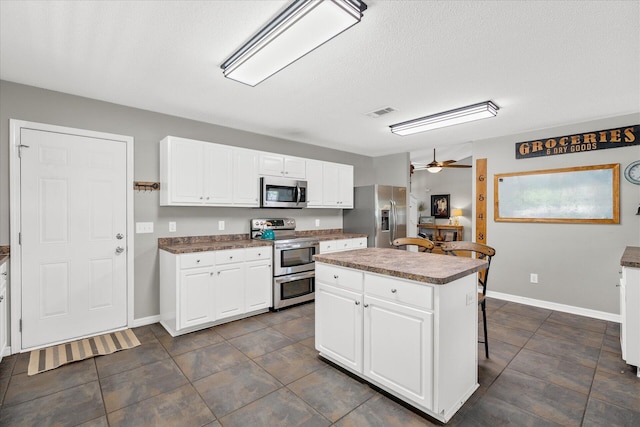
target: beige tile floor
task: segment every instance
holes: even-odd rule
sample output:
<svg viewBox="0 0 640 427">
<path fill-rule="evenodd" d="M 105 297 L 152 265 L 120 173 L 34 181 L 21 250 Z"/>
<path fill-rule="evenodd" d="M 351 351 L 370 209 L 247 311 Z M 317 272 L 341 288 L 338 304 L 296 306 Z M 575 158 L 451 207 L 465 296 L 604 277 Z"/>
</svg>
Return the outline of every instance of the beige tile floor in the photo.
<svg viewBox="0 0 640 427">
<path fill-rule="evenodd" d="M 134 329 L 142 344 L 134 349 L 76 363 L 31 377 L 26 376 L 28 354 L 5 357 L 0 365 L 0 426 L 122 426 L 404 426 L 442 425 L 436 421 L 407 407 L 319 359 L 314 348 L 314 307 L 312 303 L 273 313 L 268 313 L 175 338 L 170 337 L 159 324 Z M 568 425 L 603 426 L 640 426 L 640 380 L 636 376 L 636 368 L 628 366 L 621 360 L 618 324 L 495 300 L 488 300 L 490 359 L 485 359 L 483 345 L 479 344 L 479 388 L 448 425 L 523 426 Z"/>
</svg>

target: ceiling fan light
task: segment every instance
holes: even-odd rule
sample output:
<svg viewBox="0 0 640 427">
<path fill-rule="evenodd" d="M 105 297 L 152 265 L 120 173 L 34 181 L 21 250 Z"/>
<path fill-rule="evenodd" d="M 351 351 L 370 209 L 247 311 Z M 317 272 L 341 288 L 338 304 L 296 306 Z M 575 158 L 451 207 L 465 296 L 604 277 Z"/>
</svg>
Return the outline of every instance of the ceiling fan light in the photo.
<svg viewBox="0 0 640 427">
<path fill-rule="evenodd" d="M 253 37 L 223 62 L 221 66 L 225 77 L 252 86 L 256 85 L 349 28 L 360 22 L 363 12 L 368 7 L 361 0 L 296 0 L 274 19 L 266 25 Z"/>
<path fill-rule="evenodd" d="M 431 167 L 427 167 L 426 170 L 431 173 L 436 173 L 440 172 L 443 168 L 438 166 L 435 166 Z"/>
<path fill-rule="evenodd" d="M 416 119 L 389 126 L 392 133 L 403 136 L 434 129 L 463 123 L 496 116 L 499 109 L 491 100 L 484 102 Z"/>
</svg>

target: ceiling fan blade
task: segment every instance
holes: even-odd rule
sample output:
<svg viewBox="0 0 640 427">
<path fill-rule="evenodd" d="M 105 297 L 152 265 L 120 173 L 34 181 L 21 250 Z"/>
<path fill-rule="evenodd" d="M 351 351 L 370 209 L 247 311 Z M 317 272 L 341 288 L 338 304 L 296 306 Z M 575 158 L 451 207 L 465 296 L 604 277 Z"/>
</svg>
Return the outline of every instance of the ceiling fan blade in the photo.
<svg viewBox="0 0 640 427">
<path fill-rule="evenodd" d="M 454 163 L 457 161 L 455 160 L 449 160 L 445 161 L 439 162 L 444 165 L 445 165 L 449 164 Z"/>
<path fill-rule="evenodd" d="M 451 168 L 470 168 L 473 166 L 471 165 L 464 165 L 448 164 L 444 164 L 446 165 L 442 165 L 442 167 Z"/>
</svg>

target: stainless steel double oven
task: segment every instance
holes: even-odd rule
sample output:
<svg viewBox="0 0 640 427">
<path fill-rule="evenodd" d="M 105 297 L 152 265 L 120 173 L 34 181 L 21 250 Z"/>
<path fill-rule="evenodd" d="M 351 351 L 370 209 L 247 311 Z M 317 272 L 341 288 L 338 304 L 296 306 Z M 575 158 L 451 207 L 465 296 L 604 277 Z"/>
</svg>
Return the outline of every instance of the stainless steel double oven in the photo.
<svg viewBox="0 0 640 427">
<path fill-rule="evenodd" d="M 276 310 L 315 299 L 315 265 L 312 257 L 319 252 L 319 243 L 317 239 L 310 237 L 295 237 L 295 218 L 272 218 L 270 219 L 251 219 L 251 237 L 260 239 L 264 230 L 272 230 L 274 234 L 273 271 L 273 309 Z"/>
</svg>

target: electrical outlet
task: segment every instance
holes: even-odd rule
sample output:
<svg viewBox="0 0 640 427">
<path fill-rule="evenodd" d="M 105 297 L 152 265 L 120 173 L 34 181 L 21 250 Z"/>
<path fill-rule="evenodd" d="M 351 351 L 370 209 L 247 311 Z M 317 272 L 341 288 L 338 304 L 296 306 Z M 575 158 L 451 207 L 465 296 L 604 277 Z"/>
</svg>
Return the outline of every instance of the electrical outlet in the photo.
<svg viewBox="0 0 640 427">
<path fill-rule="evenodd" d="M 218 230 L 225 230 L 225 222 L 224 220 L 220 220 L 219 222 L 218 220 Z"/>
<path fill-rule="evenodd" d="M 169 221 L 169 232 L 176 232 L 176 222 L 171 221 L 170 223 Z"/>
<path fill-rule="evenodd" d="M 530 276 L 530 282 L 534 284 L 537 284 L 538 282 L 538 274 L 534 273 L 531 273 Z"/>
<path fill-rule="evenodd" d="M 154 225 L 153 222 L 137 222 L 136 225 L 136 232 L 137 234 L 148 233 L 153 233 L 154 229 Z"/>
<path fill-rule="evenodd" d="M 315 219 L 315 226 L 318 227 L 320 226 L 320 221 L 319 219 Z"/>
</svg>

